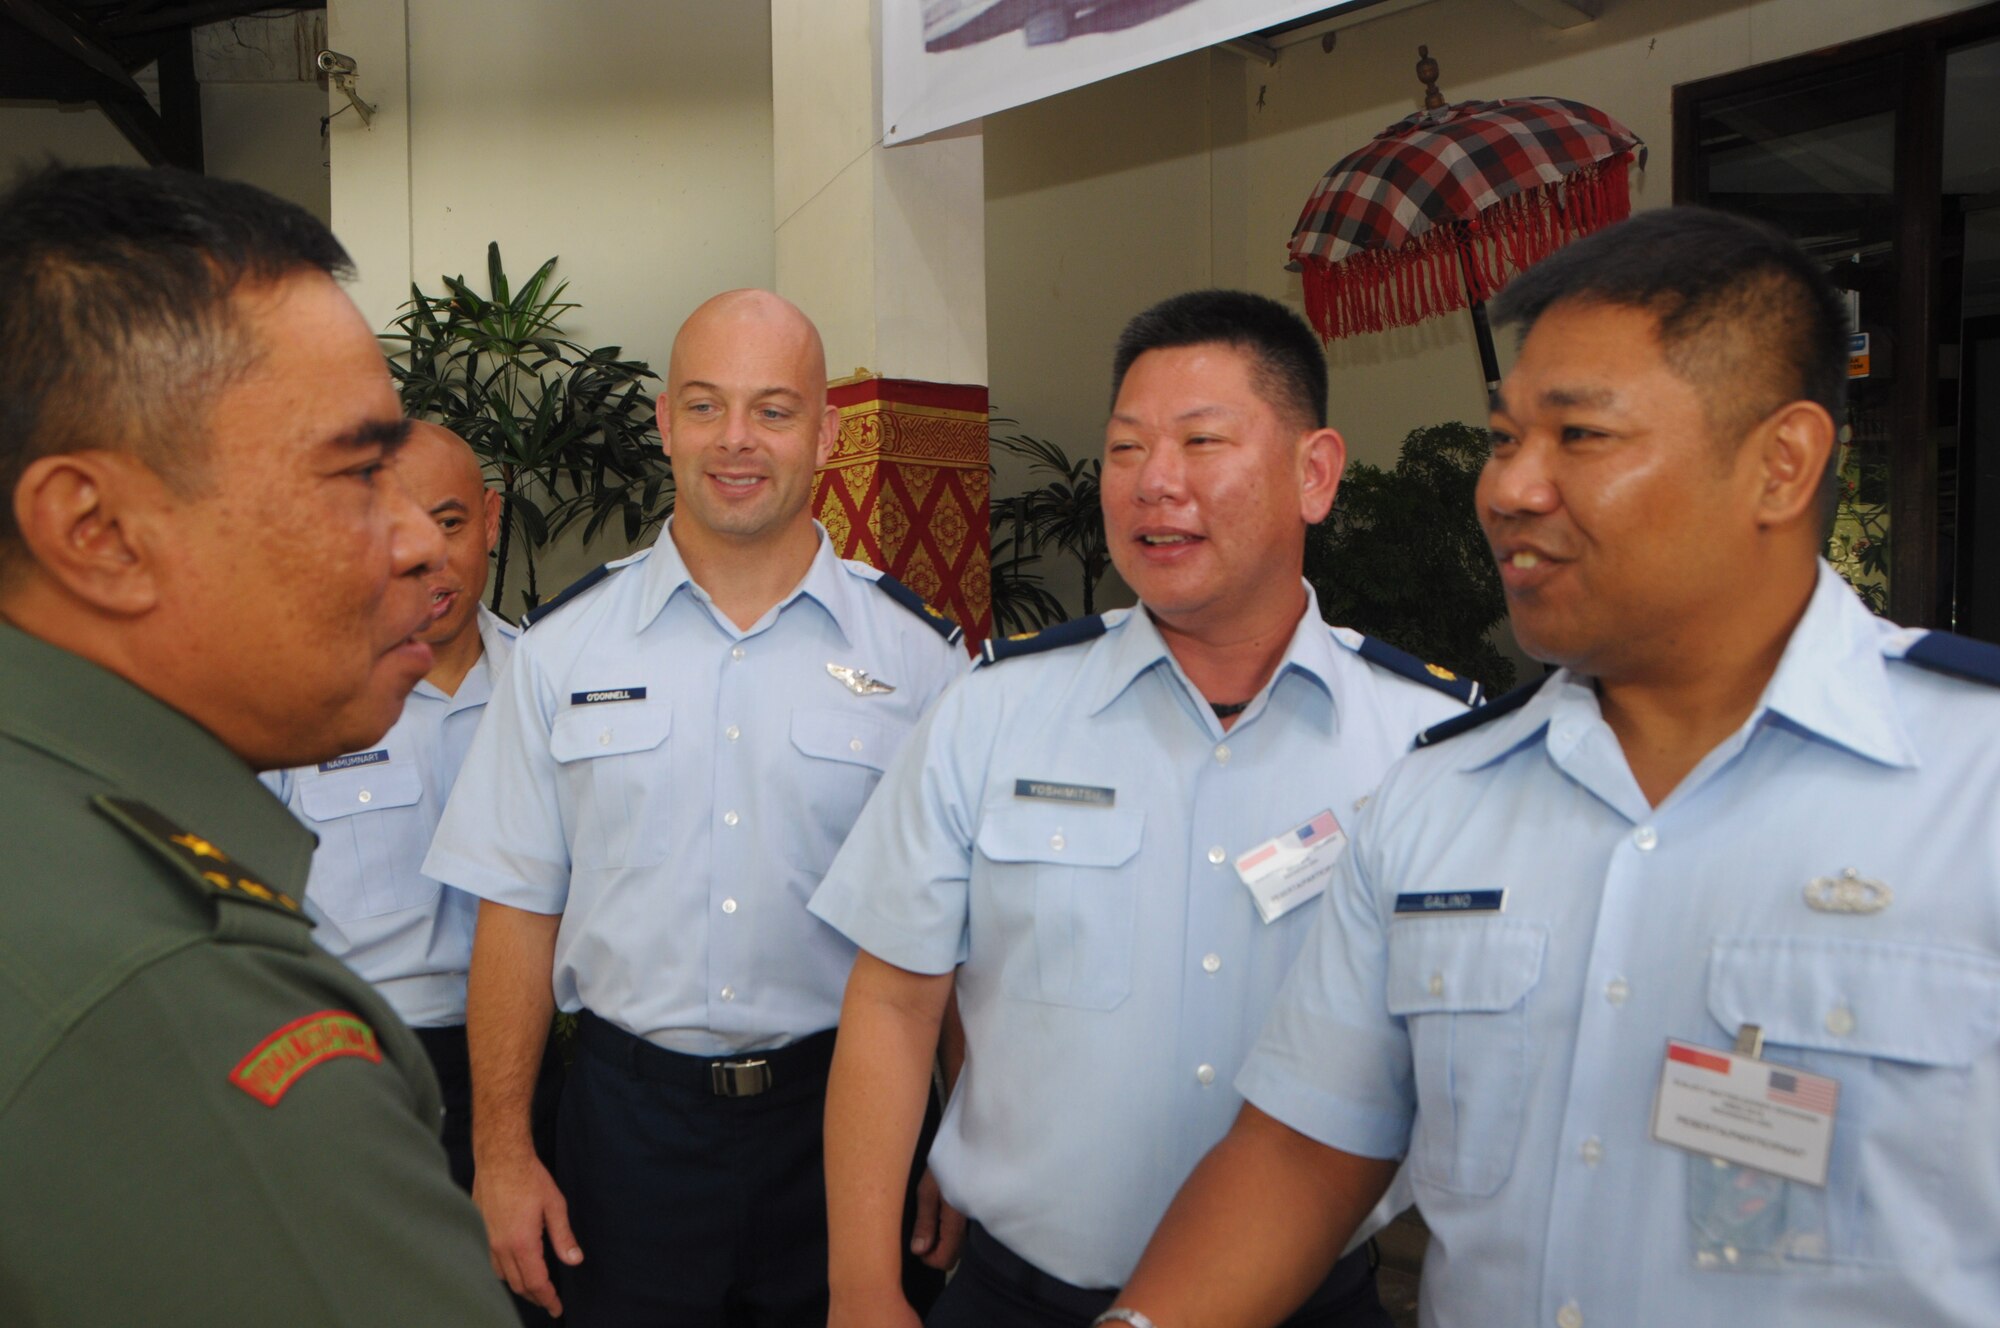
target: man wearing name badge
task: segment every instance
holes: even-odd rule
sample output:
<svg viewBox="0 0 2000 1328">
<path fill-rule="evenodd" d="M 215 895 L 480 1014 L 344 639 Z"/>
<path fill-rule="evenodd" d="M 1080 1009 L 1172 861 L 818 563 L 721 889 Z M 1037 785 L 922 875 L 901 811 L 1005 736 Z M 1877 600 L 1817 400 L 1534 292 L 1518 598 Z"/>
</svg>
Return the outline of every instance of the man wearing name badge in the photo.
<svg viewBox="0 0 2000 1328">
<path fill-rule="evenodd" d="M 984 665 L 943 699 L 890 772 L 812 904 L 862 948 L 847 990 L 827 1116 L 834 1325 L 914 1323 L 896 1285 L 899 1165 L 916 1137 L 937 1024 L 955 988 L 967 1055 L 930 1160 L 946 1198 L 971 1220 L 963 1263 L 929 1320 L 932 1325 L 1084 1326 L 1108 1306 L 1180 1181 L 1227 1128 L 1239 1102 L 1229 1083 L 1307 930 L 1311 907 L 1345 847 L 1345 824 L 1421 728 L 1462 711 L 1476 689 L 1397 651 L 1324 622 L 1301 572 L 1307 527 L 1328 515 L 1345 457 L 1341 437 L 1326 425 L 1325 360 L 1309 328 L 1281 304 L 1243 292 L 1203 291 L 1172 298 L 1133 319 L 1117 344 L 1102 499 L 1111 556 L 1140 607 L 1072 622 L 1021 641 L 987 643 Z M 1363 1250 L 1326 1275 L 1299 1325 L 1386 1325 Z"/>
<path fill-rule="evenodd" d="M 245 185 L 173 172 L 109 168 L 43 172 L 0 194 L 0 648 L 0 1124 L 0 1321 L 12 1327 L 130 1324 L 175 1328 L 282 1321 L 303 1328 L 367 1324 L 504 1325 L 514 1320 L 485 1263 L 477 1213 L 451 1182 L 438 1141 L 439 1087 L 420 1046 L 376 991 L 314 945 L 302 904 L 313 839 L 252 774 L 373 746 L 432 663 L 426 585 L 444 550 L 436 527 L 394 480 L 406 426 L 376 339 L 333 278 L 349 264 L 334 236 L 302 210 Z"/>
<path fill-rule="evenodd" d="M 703 304 L 677 334 L 658 415 L 677 484 L 677 509 L 653 549 L 595 572 L 533 615 L 456 786 L 424 870 L 482 898 L 469 987 L 477 1185 L 495 1265 L 514 1290 L 579 1324 L 822 1325 L 827 1301 L 821 1121 L 825 1074 L 852 948 L 804 907 L 895 748 L 963 663 L 956 628 L 876 569 L 840 560 L 808 511 L 814 473 L 838 439 L 818 333 L 799 310 L 768 292 L 734 291 Z M 527 1102 L 553 1005 L 579 1014 L 579 1053 L 564 1089 L 553 1177 L 530 1148 Z M 542 1251 L 545 1231 L 565 1269 L 554 1286 Z"/>
<path fill-rule="evenodd" d="M 464 440 L 436 423 L 414 422 L 397 464 L 398 480 L 437 525 L 446 550 L 427 581 L 431 619 L 418 639 L 431 646 L 435 663 L 410 696 L 396 725 L 371 748 L 264 776 L 264 781 L 320 839 L 304 901 L 322 947 L 370 981 L 417 1035 L 437 1072 L 444 1097 L 443 1139 L 454 1179 L 469 1192 L 473 1182 L 470 1073 L 465 1034 L 466 986 L 478 900 L 421 873 L 421 864 L 482 713 L 519 631 L 481 603 L 502 515 L 500 494 L 486 486 L 478 460 Z M 551 1068 L 539 1088 L 552 1101 L 556 1079 Z"/>
<path fill-rule="evenodd" d="M 1492 412 L 1492 452 L 1476 494 L 1519 641 L 1558 672 L 1428 736 L 1370 801 L 1311 941 L 1239 1081 L 1250 1105 L 1178 1198 L 1122 1299 L 1128 1321 L 1181 1328 L 1277 1322 L 1404 1155 L 1432 1239 L 1420 1300 L 1427 1325 L 1992 1324 L 2000 1292 L 1993 1217 L 2000 1176 L 2000 852 L 1991 817 L 2000 788 L 2000 648 L 1877 620 L 1822 559 L 1844 382 L 1844 309 L 1816 260 L 1762 225 L 1692 208 L 1651 212 L 1571 246 L 1515 280 L 1495 311 L 1528 329 Z"/>
</svg>

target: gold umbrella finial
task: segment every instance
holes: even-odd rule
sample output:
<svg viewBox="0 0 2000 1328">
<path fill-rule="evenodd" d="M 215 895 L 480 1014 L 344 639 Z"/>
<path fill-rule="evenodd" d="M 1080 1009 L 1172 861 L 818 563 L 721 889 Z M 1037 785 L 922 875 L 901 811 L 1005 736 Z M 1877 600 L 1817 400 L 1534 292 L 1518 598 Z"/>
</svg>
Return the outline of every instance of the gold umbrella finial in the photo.
<svg viewBox="0 0 2000 1328">
<path fill-rule="evenodd" d="M 1427 45 L 1420 45 L 1418 49 L 1419 59 L 1415 67 L 1417 79 L 1425 85 L 1424 110 L 1434 110 L 1442 108 L 1446 103 L 1438 87 L 1440 72 L 1439 64 L 1430 54 Z"/>
</svg>

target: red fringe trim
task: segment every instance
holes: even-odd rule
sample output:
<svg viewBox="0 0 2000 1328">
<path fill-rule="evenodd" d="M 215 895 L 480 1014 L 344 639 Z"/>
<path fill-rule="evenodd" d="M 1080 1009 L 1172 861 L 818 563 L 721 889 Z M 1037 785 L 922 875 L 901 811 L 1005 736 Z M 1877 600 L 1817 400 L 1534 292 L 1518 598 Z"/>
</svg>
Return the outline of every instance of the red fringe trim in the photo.
<svg viewBox="0 0 2000 1328">
<path fill-rule="evenodd" d="M 1439 224 L 1399 250 L 1361 252 L 1333 265 L 1314 257 L 1304 258 L 1302 275 L 1308 318 L 1325 340 L 1417 324 L 1427 318 L 1491 299 L 1512 277 L 1566 244 L 1629 215 L 1628 153 L 1573 173 L 1558 182 L 1512 194 L 1470 221 Z"/>
</svg>

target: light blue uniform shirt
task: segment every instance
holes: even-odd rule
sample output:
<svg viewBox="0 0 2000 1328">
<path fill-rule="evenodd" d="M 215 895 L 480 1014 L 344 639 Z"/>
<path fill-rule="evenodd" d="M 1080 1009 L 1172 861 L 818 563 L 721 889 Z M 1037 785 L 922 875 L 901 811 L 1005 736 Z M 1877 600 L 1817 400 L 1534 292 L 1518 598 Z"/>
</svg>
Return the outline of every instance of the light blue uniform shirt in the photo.
<svg viewBox="0 0 2000 1328">
<path fill-rule="evenodd" d="M 378 989 L 406 1023 L 418 1028 L 463 1025 L 477 901 L 423 873 L 423 860 L 494 684 L 519 631 L 481 606 L 475 620 L 484 651 L 452 696 L 427 681 L 418 682 L 393 729 L 374 747 L 313 766 L 266 773 L 260 778 L 318 838 L 305 899 L 306 911 L 316 920 L 315 941 Z"/>
<path fill-rule="evenodd" d="M 1458 701 L 1362 660 L 1359 635 L 1328 629 L 1311 600 L 1273 679 L 1226 734 L 1143 611 L 1113 611 L 1099 639 L 983 667 L 949 692 L 900 757 L 813 901 L 813 910 L 881 960 L 915 973 L 956 973 L 969 1051 L 930 1159 L 946 1197 L 1024 1259 L 1075 1285 L 1113 1288 L 1125 1280 L 1180 1183 L 1228 1127 L 1241 1101 L 1229 1085 L 1311 923 L 1309 905 L 1264 925 L 1233 864 L 1239 855 L 1330 810 L 1343 824 L 1420 729 L 1464 710 Z M 1110 792 L 1109 805 L 1017 796 L 1017 780 Z"/>
<path fill-rule="evenodd" d="M 561 1010 L 588 1009 L 624 1030 L 673 1050 L 702 1056 L 778 1046 L 835 1025 L 854 948 L 804 908 L 891 756 L 932 701 L 967 665 L 962 651 L 876 586 L 876 569 L 837 558 L 825 533 L 802 584 L 747 631 L 737 628 L 691 579 L 671 539 L 671 523 L 656 545 L 530 628 L 480 730 L 424 868 L 483 899 L 561 918 L 554 961 L 554 991 Z M 858 669 L 889 690 L 860 695 L 827 667 Z"/>
<path fill-rule="evenodd" d="M 1755 712 L 1655 809 L 1643 798 L 1587 679 L 1558 672 L 1519 710 L 1414 755 L 1392 772 L 1366 811 L 1303 955 L 1237 1085 L 1261 1109 L 1322 1142 L 1363 1156 L 1408 1156 L 1419 1206 L 1434 1235 L 1422 1277 L 1421 1320 L 1428 1325 L 1990 1325 L 2000 1318 L 2000 703 L 2000 690 L 1919 668 L 1899 658 L 1922 635 L 1873 618 L 1824 564 L 1816 590 Z M 1652 1140 L 1649 1123 L 1669 1037 L 1728 1051 L 1743 1024 L 1762 1026 L 1765 1058 L 1838 1079 L 1841 1089 L 1825 1190 L 1784 1183 L 1775 1199 L 1747 1189 L 1732 1217 L 1750 1234 L 1760 1213 L 1784 1213 L 1794 1250 L 1781 1272 L 1729 1271 L 1727 1250 L 1698 1253 L 1690 1214 L 1714 1200 L 1715 1163 Z M 1836 912 L 1810 906 L 1809 886 L 1851 872 L 1894 892 L 1880 912 Z M 1398 894 L 1505 890 L 1504 912 L 1396 916 Z"/>
</svg>

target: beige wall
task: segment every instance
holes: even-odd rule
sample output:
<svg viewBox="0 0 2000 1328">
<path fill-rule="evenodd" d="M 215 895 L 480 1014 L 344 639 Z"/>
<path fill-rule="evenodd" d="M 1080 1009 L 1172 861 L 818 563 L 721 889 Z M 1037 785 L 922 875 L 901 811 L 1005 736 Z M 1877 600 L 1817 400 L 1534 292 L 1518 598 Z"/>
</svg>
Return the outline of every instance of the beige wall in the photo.
<svg viewBox="0 0 2000 1328">
<path fill-rule="evenodd" d="M 510 275 L 519 281 L 552 254 L 580 309 L 565 329 L 585 345 L 616 344 L 664 373 L 674 331 L 696 304 L 718 290 L 773 283 L 772 95 L 768 6 L 731 0 L 507 0 L 332 0 L 329 40 L 359 60 L 363 95 L 383 108 L 371 131 L 340 118 L 332 145 L 334 226 L 363 266 L 356 300 L 378 327 L 407 299 L 409 281 L 439 291 L 441 274 L 460 275 L 484 291 L 487 242 L 498 240 Z M 551 550 L 540 568 L 544 596 L 626 547 L 609 535 L 586 550 L 568 544 Z"/>
<path fill-rule="evenodd" d="M 1287 238 L 1307 195 L 1327 166 L 1421 104 L 1413 71 L 1418 43 L 1427 43 L 1442 66 L 1441 88 L 1449 100 L 1540 94 L 1584 100 L 1618 116 L 1652 147 L 1651 161 L 1634 189 L 1635 208 L 1671 202 L 1671 102 L 1673 86 L 1974 6 L 1976 0 L 1606 0 L 1598 21 L 1562 31 L 1547 27 L 1509 0 L 1438 0 L 1341 31 L 1331 54 L 1314 41 L 1286 49 L 1274 67 L 1218 50 L 1193 55 L 986 119 L 988 307 L 992 397 L 997 411 L 1077 452 L 1101 439 L 1111 342 L 1125 318 L 1163 295 L 1205 284 L 1241 285 L 1303 308 L 1298 279 L 1284 270 Z M 1483 393 L 1468 319 L 1462 314 L 1403 330 L 1339 342 L 1330 351 L 1333 412 L 1356 460 L 1392 464 L 1402 437 L 1413 427 L 1452 419 L 1483 420 Z M 1020 485 L 1012 471 L 999 476 L 998 493 Z"/>
</svg>

